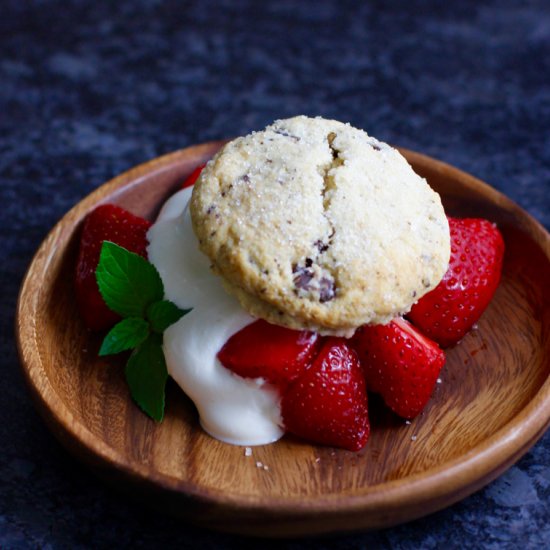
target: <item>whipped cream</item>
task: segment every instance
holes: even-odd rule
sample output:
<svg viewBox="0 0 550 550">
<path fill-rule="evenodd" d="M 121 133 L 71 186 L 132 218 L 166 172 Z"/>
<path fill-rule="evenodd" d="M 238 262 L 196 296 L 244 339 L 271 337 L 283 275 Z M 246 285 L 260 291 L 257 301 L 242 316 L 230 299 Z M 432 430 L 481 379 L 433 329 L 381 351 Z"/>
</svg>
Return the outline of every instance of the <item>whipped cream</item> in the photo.
<svg viewBox="0 0 550 550">
<path fill-rule="evenodd" d="M 262 379 L 245 379 L 224 368 L 217 357 L 217 353 L 231 336 L 255 320 L 243 310 L 237 300 L 225 292 L 220 279 L 210 271 L 208 258 L 199 251 L 197 240 L 192 228 L 189 205 L 192 189 L 188 188 L 175 194 L 164 205 L 156 222 L 148 232 L 148 257 L 159 272 L 164 283 L 165 297 L 184 309 L 194 309 L 165 331 L 163 343 L 168 372 L 195 404 L 199 412 L 201 425 L 211 436 L 228 443 L 242 445 L 259 445 L 271 443 L 282 437 L 279 397 L 276 391 Z"/>
</svg>

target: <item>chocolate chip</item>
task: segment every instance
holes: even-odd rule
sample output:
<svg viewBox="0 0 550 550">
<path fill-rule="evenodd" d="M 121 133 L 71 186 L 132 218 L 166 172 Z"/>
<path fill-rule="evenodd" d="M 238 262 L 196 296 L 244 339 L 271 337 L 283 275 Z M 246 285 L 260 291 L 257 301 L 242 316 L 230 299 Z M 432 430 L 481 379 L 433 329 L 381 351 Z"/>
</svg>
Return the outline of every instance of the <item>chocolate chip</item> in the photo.
<svg viewBox="0 0 550 550">
<path fill-rule="evenodd" d="M 335 295 L 334 281 L 325 277 L 320 280 L 320 287 L 319 291 L 320 295 L 320 303 L 324 303 L 333 299 Z"/>
<path fill-rule="evenodd" d="M 310 258 L 306 258 L 305 261 L 305 265 L 307 269 L 313 265 L 313 260 Z"/>
<path fill-rule="evenodd" d="M 303 271 L 302 273 L 296 275 L 294 279 L 295 286 L 299 289 L 305 290 L 309 290 L 309 284 L 313 278 L 313 274 L 307 271 Z"/>
<path fill-rule="evenodd" d="M 274 130 L 274 133 L 282 136 L 287 137 L 291 139 L 296 142 L 300 141 L 301 138 L 297 136 L 289 134 L 289 133 L 282 130 Z"/>
<path fill-rule="evenodd" d="M 310 283 L 313 279 L 314 275 L 313 271 L 304 267 L 298 266 L 294 266 L 293 269 L 294 277 L 293 281 L 296 288 L 303 290 L 308 290 Z"/>
<path fill-rule="evenodd" d="M 382 149 L 377 145 L 375 144 L 371 144 L 371 146 L 374 150 L 379 151 Z"/>
<path fill-rule="evenodd" d="M 215 209 L 215 207 L 216 206 L 212 205 L 207 209 L 206 214 L 210 215 Z"/>
<path fill-rule="evenodd" d="M 329 245 L 320 240 L 316 240 L 318 241 L 315 241 L 314 246 L 320 251 L 318 252 L 322 253 L 329 249 Z"/>
</svg>

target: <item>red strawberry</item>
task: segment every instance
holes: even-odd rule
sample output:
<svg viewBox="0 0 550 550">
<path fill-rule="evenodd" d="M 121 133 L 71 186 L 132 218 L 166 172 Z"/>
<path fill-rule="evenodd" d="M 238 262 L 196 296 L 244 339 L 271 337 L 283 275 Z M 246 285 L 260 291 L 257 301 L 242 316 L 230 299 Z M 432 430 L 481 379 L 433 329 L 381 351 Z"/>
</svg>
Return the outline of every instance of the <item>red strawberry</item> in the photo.
<svg viewBox="0 0 550 550">
<path fill-rule="evenodd" d="M 146 257 L 146 249 L 147 243 L 146 234 L 152 223 L 112 204 L 105 204 L 97 207 L 85 217 L 80 242 L 80 247 L 75 280 L 77 302 L 85 325 L 92 330 L 101 330 L 109 328 L 121 318 L 106 306 L 99 292 L 96 280 L 95 274 L 103 241 L 109 240 L 131 251 Z"/>
<path fill-rule="evenodd" d="M 327 445 L 336 446 L 357 452 L 366 444 L 370 431 L 365 384 L 356 354 L 347 345 L 343 339 L 329 337 L 324 343 L 318 355 L 310 367 L 292 383 L 287 391 L 283 396 L 281 406 L 283 421 L 287 430 L 307 440 Z"/>
<path fill-rule="evenodd" d="M 358 329 L 350 342 L 358 354 L 368 389 L 381 394 L 387 405 L 400 416 L 406 418 L 413 418 L 421 412 L 429 400 L 441 369 L 445 361 L 444 352 L 432 341 L 422 335 L 409 323 L 398 317 L 387 325 L 365 326 Z"/>
<path fill-rule="evenodd" d="M 196 167 L 186 179 L 182 185 L 182 189 L 189 187 L 194 185 L 199 176 L 203 169 L 206 165 L 206 163 L 200 165 Z"/>
<path fill-rule="evenodd" d="M 318 338 L 316 333 L 294 330 L 270 324 L 263 320 L 258 320 L 250 324 L 234 335 L 227 341 L 218 354 L 218 358 L 224 366 L 242 377 L 253 378 L 261 377 L 276 385 L 282 390 L 308 366 L 318 348 Z"/>
<path fill-rule="evenodd" d="M 501 234 L 493 224 L 484 219 L 461 219 L 449 218 L 451 241 L 451 254 L 449 268 L 437 287 L 418 301 L 408 315 L 409 319 L 425 334 L 437 342 L 444 348 L 457 343 L 480 317 L 488 305 L 500 281 L 504 244 Z"/>
</svg>

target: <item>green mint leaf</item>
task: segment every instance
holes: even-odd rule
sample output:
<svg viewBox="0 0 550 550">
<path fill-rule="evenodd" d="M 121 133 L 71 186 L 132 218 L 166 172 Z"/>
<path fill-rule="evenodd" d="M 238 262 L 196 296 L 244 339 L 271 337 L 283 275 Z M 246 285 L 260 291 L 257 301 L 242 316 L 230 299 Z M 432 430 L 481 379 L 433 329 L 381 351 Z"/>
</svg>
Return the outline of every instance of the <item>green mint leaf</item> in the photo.
<svg viewBox="0 0 550 550">
<path fill-rule="evenodd" d="M 162 336 L 158 334 L 151 334 L 148 338 L 134 351 L 127 363 L 125 371 L 127 381 L 133 399 L 146 414 L 158 422 L 162 421 L 164 413 L 165 395 L 165 386 L 168 378 L 168 374 L 162 347 Z"/>
<path fill-rule="evenodd" d="M 152 303 L 147 310 L 147 317 L 153 331 L 161 334 L 171 325 L 179 320 L 183 316 L 191 311 L 191 309 L 181 309 L 172 302 L 167 300 Z"/>
<path fill-rule="evenodd" d="M 124 319 L 114 326 L 105 337 L 99 351 L 99 356 L 114 354 L 137 347 L 147 338 L 150 332 L 149 322 L 141 318 L 133 317 Z"/>
<path fill-rule="evenodd" d="M 153 302 L 162 300 L 164 293 L 163 283 L 156 268 L 144 258 L 123 248 L 109 241 L 105 241 L 102 246 L 99 263 L 96 272 L 96 278 L 101 295 L 109 308 L 124 317 L 145 317 L 147 308 Z"/>
</svg>

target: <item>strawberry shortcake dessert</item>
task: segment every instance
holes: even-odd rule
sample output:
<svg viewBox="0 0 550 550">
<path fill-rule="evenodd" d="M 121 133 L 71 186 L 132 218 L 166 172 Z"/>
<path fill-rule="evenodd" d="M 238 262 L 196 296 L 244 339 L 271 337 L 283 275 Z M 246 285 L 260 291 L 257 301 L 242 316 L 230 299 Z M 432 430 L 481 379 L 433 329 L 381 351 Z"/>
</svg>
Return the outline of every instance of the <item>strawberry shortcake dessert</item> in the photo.
<svg viewBox="0 0 550 550">
<path fill-rule="evenodd" d="M 165 381 L 171 376 L 196 405 L 202 427 L 215 438 L 233 444 L 250 446 L 272 443 L 288 432 L 312 442 L 357 451 L 366 444 L 370 431 L 367 393 L 378 392 L 387 406 L 405 420 L 418 416 L 429 400 L 446 358 L 442 348 L 456 344 L 484 312 L 499 282 L 504 246 L 499 230 L 487 220 L 447 218 L 438 194 L 415 172 L 397 150 L 355 128 L 336 121 L 301 116 L 275 122 L 264 130 L 230 141 L 203 167 L 197 168 L 180 191 L 167 201 L 153 225 L 113 205 L 101 205 L 85 219 L 76 276 L 77 297 L 85 324 L 94 330 L 108 330 L 100 354 L 131 352 L 125 371 L 134 401 L 155 420 L 163 419 Z"/>
</svg>

